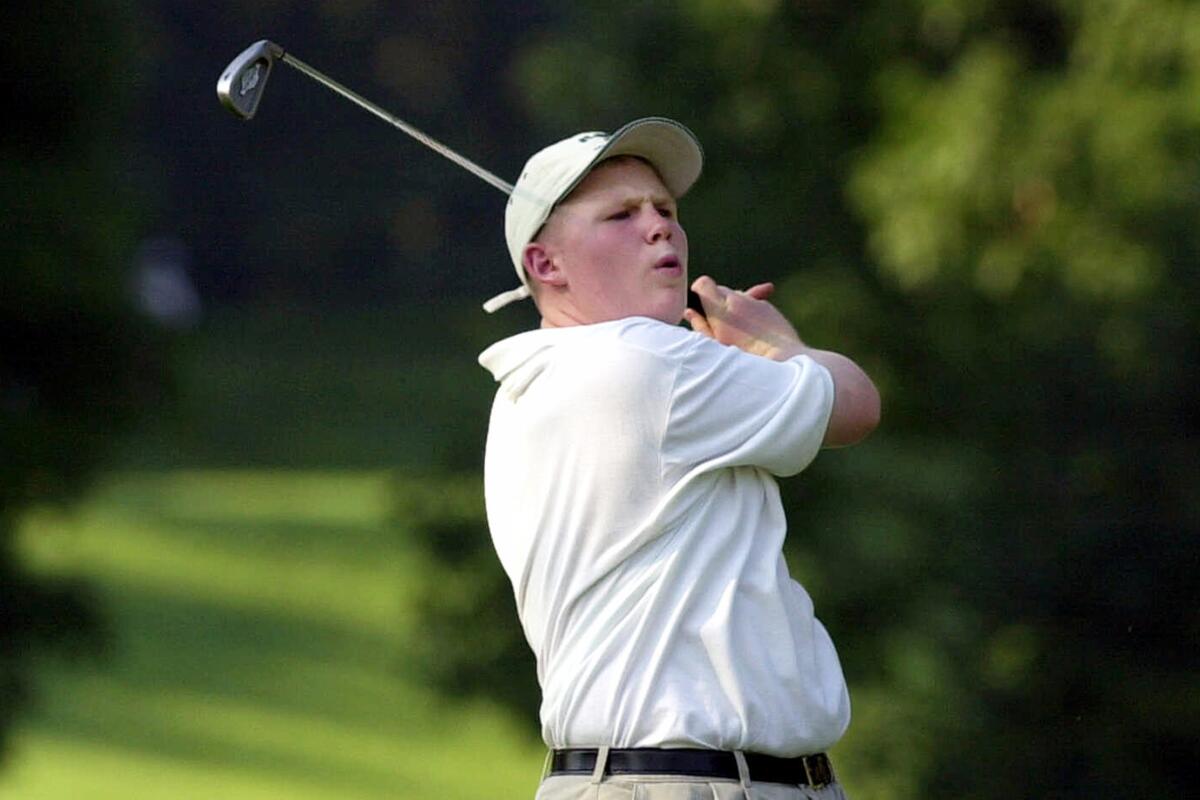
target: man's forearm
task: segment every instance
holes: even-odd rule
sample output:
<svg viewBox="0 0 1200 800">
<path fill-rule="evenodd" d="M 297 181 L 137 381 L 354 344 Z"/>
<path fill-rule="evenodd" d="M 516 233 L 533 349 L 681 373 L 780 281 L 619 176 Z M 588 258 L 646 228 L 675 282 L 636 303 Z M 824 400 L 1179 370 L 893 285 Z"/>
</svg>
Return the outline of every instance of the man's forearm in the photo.
<svg viewBox="0 0 1200 800">
<path fill-rule="evenodd" d="M 807 355 L 830 372 L 835 388 L 834 402 L 829 424 L 823 442 L 823 447 L 838 447 L 852 445 L 862 440 L 878 426 L 881 412 L 881 398 L 871 378 L 853 360 L 836 352 L 816 349 L 801 345 L 791 355 Z"/>
</svg>

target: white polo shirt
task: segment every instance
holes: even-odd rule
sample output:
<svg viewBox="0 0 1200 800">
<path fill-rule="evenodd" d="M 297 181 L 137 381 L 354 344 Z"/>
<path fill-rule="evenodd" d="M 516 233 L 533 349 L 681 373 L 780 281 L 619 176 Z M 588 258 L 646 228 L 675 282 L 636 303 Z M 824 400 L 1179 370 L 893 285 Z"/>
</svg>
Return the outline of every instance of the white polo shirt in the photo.
<svg viewBox="0 0 1200 800">
<path fill-rule="evenodd" d="M 512 583 L 525 635 L 537 658 L 544 740 L 552 747 L 698 747 L 792 756 L 823 751 L 839 739 L 849 723 L 849 697 L 836 652 L 804 589 L 790 577 L 781 550 L 787 527 L 774 476 L 791 476 L 807 466 L 819 450 L 831 412 L 834 388 L 828 371 L 804 355 L 782 363 L 744 353 L 678 326 L 636 317 L 593 325 L 529 331 L 496 343 L 479 357 L 500 384 L 492 409 L 485 460 L 485 492 L 488 520 L 497 554 Z"/>
</svg>

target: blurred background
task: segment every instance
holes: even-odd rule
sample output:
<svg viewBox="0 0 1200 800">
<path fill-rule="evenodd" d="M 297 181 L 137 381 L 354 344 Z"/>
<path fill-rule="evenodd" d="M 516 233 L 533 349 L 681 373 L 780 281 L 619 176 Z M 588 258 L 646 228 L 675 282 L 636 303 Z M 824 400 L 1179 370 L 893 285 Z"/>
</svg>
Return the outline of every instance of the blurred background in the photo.
<svg viewBox="0 0 1200 800">
<path fill-rule="evenodd" d="M 578 130 L 610 130 L 639 115 L 671 115 L 696 131 L 706 148 L 705 176 L 681 206 L 694 268 L 733 286 L 774 279 L 779 303 L 811 344 L 848 352 L 873 374 L 884 395 L 884 423 L 867 444 L 826 454 L 784 488 L 791 524 L 787 558 L 841 649 L 856 718 L 832 755 L 853 798 L 1186 797 L 1200 752 L 1199 598 L 1200 446 L 1200 4 L 1181 0 L 705 0 L 509 4 L 256 0 L 191 3 L 48 0 L 1 11 L 8 114 L 0 157 L 4 218 L 0 285 L 0 798 L 379 798 L 532 796 L 541 766 L 533 668 L 483 522 L 480 471 L 491 380 L 474 359 L 492 341 L 537 324 L 529 303 L 487 317 L 478 304 L 514 283 L 502 239 L 502 194 L 281 64 L 254 121 L 244 124 L 219 107 L 213 87 L 224 66 L 253 40 L 267 38 L 511 181 L 531 151 Z"/>
</svg>

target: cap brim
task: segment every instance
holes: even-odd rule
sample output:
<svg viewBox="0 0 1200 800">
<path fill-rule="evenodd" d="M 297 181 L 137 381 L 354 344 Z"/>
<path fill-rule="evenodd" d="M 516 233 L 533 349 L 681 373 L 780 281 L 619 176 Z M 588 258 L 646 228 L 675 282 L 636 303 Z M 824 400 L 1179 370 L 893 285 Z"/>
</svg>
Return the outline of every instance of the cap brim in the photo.
<svg viewBox="0 0 1200 800">
<path fill-rule="evenodd" d="M 698 139 L 686 126 L 665 117 L 649 117 L 632 121 L 613 133 L 605 145 L 571 184 L 559 195 L 558 202 L 567 197 L 600 162 L 618 156 L 626 155 L 644 158 L 657 170 L 665 186 L 675 199 L 679 199 L 692 187 L 701 174 L 703 163 L 703 152 Z"/>
</svg>

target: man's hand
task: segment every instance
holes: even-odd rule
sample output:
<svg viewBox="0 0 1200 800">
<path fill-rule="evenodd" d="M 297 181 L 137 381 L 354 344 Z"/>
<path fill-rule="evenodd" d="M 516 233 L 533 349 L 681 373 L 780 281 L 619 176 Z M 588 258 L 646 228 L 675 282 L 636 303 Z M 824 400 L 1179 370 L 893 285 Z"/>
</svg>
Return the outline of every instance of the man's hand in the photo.
<svg viewBox="0 0 1200 800">
<path fill-rule="evenodd" d="M 702 315 L 691 309 L 685 311 L 684 318 L 694 330 L 727 345 L 737 347 L 747 352 L 780 361 L 805 354 L 829 370 L 834 382 L 835 394 L 832 412 L 823 442 L 824 447 L 846 446 L 862 440 L 879 424 L 881 403 L 878 391 L 869 377 L 850 359 L 837 353 L 808 347 L 802 341 L 792 325 L 767 299 L 774 291 L 773 283 L 762 283 L 743 291 L 736 291 L 719 285 L 708 276 L 702 276 L 693 281 L 692 288 L 701 299 L 706 313 Z"/>
<path fill-rule="evenodd" d="M 711 277 L 701 276 L 693 282 L 692 289 L 701 299 L 705 312 L 704 316 L 689 308 L 685 311 L 684 318 L 694 330 L 710 337 L 723 344 L 737 347 L 749 353 L 781 361 L 804 352 L 804 346 L 793 326 L 767 299 L 774 291 L 774 284 L 769 282 L 758 284 L 744 291 L 737 291 L 717 284 Z"/>
</svg>

